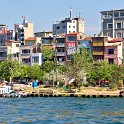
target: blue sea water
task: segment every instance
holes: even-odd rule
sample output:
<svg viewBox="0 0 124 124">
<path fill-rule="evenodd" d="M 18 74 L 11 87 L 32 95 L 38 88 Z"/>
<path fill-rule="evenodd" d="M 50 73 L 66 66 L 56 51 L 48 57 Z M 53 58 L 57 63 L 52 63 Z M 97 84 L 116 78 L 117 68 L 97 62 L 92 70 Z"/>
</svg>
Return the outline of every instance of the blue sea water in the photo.
<svg viewBox="0 0 124 124">
<path fill-rule="evenodd" d="M 67 97 L 46 97 L 48 98 L 42 97 L 32 97 L 28 98 L 0 98 L 0 124 L 124 124 L 124 98 L 87 98 Z"/>
</svg>

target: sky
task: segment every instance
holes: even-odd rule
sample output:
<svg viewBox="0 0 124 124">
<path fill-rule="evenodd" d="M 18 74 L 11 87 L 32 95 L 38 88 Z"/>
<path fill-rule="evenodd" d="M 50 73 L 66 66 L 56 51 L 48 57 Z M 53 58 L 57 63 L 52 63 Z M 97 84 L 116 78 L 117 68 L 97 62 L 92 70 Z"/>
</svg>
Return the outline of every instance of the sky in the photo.
<svg viewBox="0 0 124 124">
<path fill-rule="evenodd" d="M 88 35 L 92 36 L 93 34 L 97 34 L 100 32 L 101 26 L 101 16 L 100 12 L 103 11 L 113 10 L 120 9 L 124 9 L 124 0 L 0 0 L 1 7 L 0 8 L 0 24 L 5 24 L 7 25 L 9 29 L 14 29 L 14 24 L 21 24 L 23 19 L 22 20 L 22 16 L 26 16 L 28 18 L 29 22 L 33 22 L 34 24 L 34 32 L 47 31 L 52 31 L 52 24 L 56 22 L 57 21 L 62 20 L 68 17 L 69 17 L 69 13 L 71 6 L 72 8 L 72 17 L 78 17 L 80 12 L 81 14 L 81 16 L 80 17 L 84 19 L 85 23 L 84 28 L 85 26 L 85 34 Z"/>
</svg>

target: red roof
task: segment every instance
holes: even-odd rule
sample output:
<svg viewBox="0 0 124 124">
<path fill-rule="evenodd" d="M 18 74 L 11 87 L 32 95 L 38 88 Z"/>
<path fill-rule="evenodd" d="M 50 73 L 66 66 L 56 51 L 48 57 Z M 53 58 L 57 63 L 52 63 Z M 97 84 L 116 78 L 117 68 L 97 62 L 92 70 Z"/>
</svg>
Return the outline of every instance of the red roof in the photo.
<svg viewBox="0 0 124 124">
<path fill-rule="evenodd" d="M 122 38 L 114 38 L 112 39 L 111 39 L 107 42 L 118 42 L 122 41 Z"/>
</svg>

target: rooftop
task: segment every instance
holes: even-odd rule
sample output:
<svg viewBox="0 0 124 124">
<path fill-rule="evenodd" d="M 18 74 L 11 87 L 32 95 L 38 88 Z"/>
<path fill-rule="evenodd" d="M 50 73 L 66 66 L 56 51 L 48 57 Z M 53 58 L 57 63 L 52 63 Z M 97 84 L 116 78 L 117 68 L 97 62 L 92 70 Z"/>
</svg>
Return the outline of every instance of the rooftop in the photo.
<svg viewBox="0 0 124 124">
<path fill-rule="evenodd" d="M 36 39 L 36 37 L 30 37 L 26 39 L 24 40 L 26 41 L 35 41 Z"/>
<path fill-rule="evenodd" d="M 124 9 L 119 9 L 121 10 L 116 10 L 104 11 L 99 12 L 101 13 L 112 12 L 123 11 L 124 11 Z"/>
</svg>

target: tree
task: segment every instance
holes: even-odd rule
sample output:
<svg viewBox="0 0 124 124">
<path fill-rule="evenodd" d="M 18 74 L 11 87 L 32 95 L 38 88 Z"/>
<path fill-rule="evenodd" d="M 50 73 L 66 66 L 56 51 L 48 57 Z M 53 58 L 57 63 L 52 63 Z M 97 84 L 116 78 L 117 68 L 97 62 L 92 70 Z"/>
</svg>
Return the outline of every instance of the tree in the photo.
<svg viewBox="0 0 124 124">
<path fill-rule="evenodd" d="M 72 65 L 71 69 L 67 74 L 67 75 L 70 79 L 74 78 L 78 86 L 81 86 L 84 81 L 85 76 L 86 78 L 86 73 L 87 73 L 89 69 L 90 71 L 91 65 L 92 67 L 93 60 L 92 56 L 90 52 L 83 48 L 82 47 L 80 53 L 77 51 L 73 56 Z"/>
<path fill-rule="evenodd" d="M 109 83 L 110 88 L 117 88 L 118 86 L 119 81 L 124 79 L 124 66 L 123 65 L 111 64 L 110 67 L 110 72 L 109 73 L 111 74 L 110 81 L 110 85 Z"/>
<path fill-rule="evenodd" d="M 44 60 L 47 61 L 53 61 L 54 60 L 55 52 L 49 47 L 51 46 L 42 46 L 42 51 L 44 54 Z"/>
<path fill-rule="evenodd" d="M 53 70 L 55 70 L 55 65 L 56 67 L 55 62 L 51 61 L 45 61 L 41 66 L 42 70 L 46 72 L 47 73 L 49 73 Z"/>
<path fill-rule="evenodd" d="M 6 80 L 10 79 L 10 82 L 12 82 L 11 79 L 15 77 L 19 77 L 21 75 L 20 70 L 20 65 L 18 61 L 9 59 L 8 60 L 2 61 L 0 64 L 0 76 L 1 78 Z"/>
<path fill-rule="evenodd" d="M 37 64 L 32 65 L 34 66 L 28 66 L 28 77 L 34 80 L 38 79 L 39 80 L 43 80 L 44 72 L 45 71 L 41 70 L 41 67 Z"/>
</svg>

